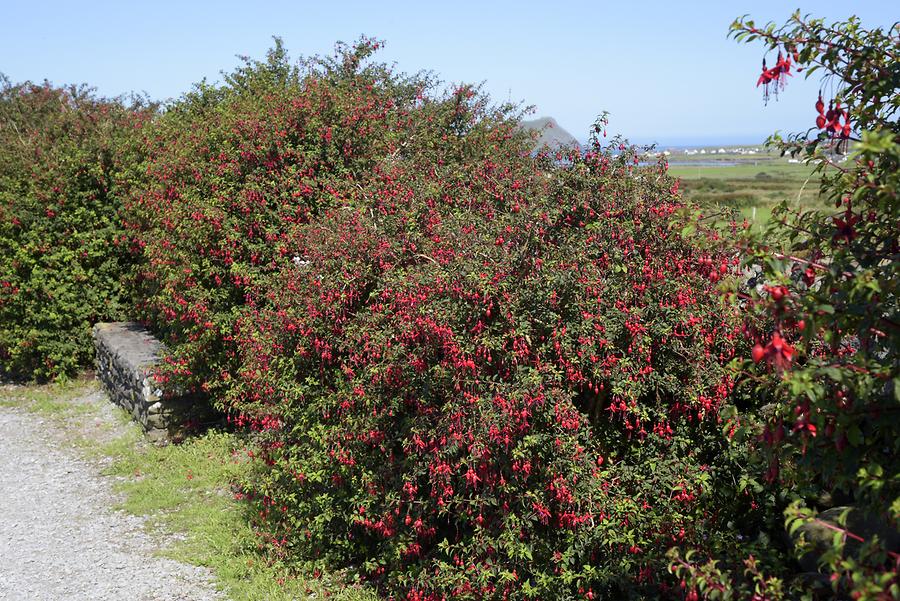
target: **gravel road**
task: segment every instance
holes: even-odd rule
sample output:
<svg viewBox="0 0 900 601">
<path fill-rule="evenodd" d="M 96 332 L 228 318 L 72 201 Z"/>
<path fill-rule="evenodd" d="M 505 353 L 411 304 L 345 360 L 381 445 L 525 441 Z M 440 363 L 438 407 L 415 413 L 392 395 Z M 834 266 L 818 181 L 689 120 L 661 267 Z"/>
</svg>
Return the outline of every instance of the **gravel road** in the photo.
<svg viewBox="0 0 900 601">
<path fill-rule="evenodd" d="M 99 467 L 77 458 L 74 450 L 63 448 L 53 436 L 51 424 L 39 416 L 14 408 L 0 406 L 0 600 L 43 601 L 98 600 L 192 600 L 203 601 L 224 598 L 214 589 L 209 571 L 156 556 L 160 543 L 142 529 L 142 519 L 112 509 L 117 500 L 109 479 L 100 475 Z"/>
</svg>

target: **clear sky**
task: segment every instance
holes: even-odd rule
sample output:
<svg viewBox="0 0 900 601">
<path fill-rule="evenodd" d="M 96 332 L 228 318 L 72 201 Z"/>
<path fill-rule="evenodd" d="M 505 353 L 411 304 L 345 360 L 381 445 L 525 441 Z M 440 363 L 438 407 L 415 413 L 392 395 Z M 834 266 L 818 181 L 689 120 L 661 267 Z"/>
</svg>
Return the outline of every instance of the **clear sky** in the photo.
<svg viewBox="0 0 900 601">
<path fill-rule="evenodd" d="M 611 111 L 610 132 L 626 134 L 635 141 L 669 143 L 756 142 L 775 130 L 796 131 L 812 126 L 818 81 L 794 77 L 779 100 L 764 107 L 755 83 L 763 53 L 762 46 L 739 44 L 726 38 L 729 24 L 738 16 L 748 12 L 757 22 L 784 21 L 798 5 L 765 0 L 747 1 L 606 0 L 557 2 L 443 0 L 439 2 L 343 1 L 244 2 L 221 1 L 82 1 L 0 0 L 0 70 L 14 81 L 49 79 L 53 83 L 89 83 L 106 96 L 140 90 L 157 99 L 176 98 L 204 77 L 217 81 L 220 71 L 235 68 L 238 54 L 262 58 L 274 35 L 281 36 L 293 56 L 330 53 L 336 40 L 351 42 L 363 34 L 387 41 L 380 57 L 403 71 L 432 70 L 447 82 L 482 82 L 494 98 L 536 105 L 536 116 L 550 115 L 579 139 L 586 138 L 591 123 L 601 110 Z M 856 13 L 867 27 L 889 26 L 900 17 L 896 3 L 885 0 L 817 1 L 798 8 L 833 21 Z"/>
</svg>

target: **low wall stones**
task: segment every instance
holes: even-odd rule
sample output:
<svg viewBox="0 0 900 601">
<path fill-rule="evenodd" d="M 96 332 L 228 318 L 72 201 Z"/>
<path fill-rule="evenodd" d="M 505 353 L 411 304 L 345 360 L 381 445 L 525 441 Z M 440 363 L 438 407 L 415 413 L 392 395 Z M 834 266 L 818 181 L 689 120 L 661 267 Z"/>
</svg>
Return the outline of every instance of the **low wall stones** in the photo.
<svg viewBox="0 0 900 601">
<path fill-rule="evenodd" d="M 163 345 L 142 326 L 134 322 L 97 323 L 93 329 L 93 338 L 96 351 L 96 362 L 97 376 L 102 383 L 112 401 L 130 413 L 135 421 L 141 425 L 148 438 L 159 444 L 179 441 L 192 429 L 201 423 L 209 421 L 210 415 L 209 405 L 198 398 L 162 390 L 152 377 L 152 369 L 159 361 Z"/>
</svg>

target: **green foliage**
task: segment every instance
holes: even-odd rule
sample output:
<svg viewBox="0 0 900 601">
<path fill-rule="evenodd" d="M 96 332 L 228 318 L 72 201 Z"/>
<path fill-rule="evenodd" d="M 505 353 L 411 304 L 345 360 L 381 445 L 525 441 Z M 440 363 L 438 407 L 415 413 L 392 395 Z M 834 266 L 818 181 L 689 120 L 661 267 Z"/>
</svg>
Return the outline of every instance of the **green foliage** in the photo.
<svg viewBox="0 0 900 601">
<path fill-rule="evenodd" d="M 751 21 L 737 21 L 731 29 L 738 40 L 761 40 L 768 48 L 793 55 L 798 66 L 823 77 L 823 89 L 835 89 L 834 98 L 819 98 L 817 128 L 824 131 L 807 140 L 807 133 L 770 141 L 783 152 L 806 159 L 821 175 L 821 196 L 837 209 L 792 213 L 785 204 L 775 212 L 771 226 L 760 235 L 749 235 L 742 243 L 748 268 L 757 270 L 764 284 L 746 295 L 749 333 L 757 340 L 752 362 L 745 362 L 747 391 L 770 403 L 768 415 L 747 416 L 745 427 L 760 437 L 754 458 L 762 475 L 791 502 L 784 512 L 790 533 L 814 524 L 833 532 L 815 554 L 834 594 L 860 599 L 899 599 L 897 530 L 900 519 L 900 382 L 898 270 L 900 131 L 898 124 L 900 68 L 900 24 L 888 31 L 864 29 L 856 18 L 831 25 L 795 14 L 784 27 L 757 29 Z M 846 524 L 817 518 L 818 510 L 845 504 L 881 529 Z M 796 581 L 796 593 L 815 594 L 809 582 Z M 797 558 L 810 549 L 801 539 L 796 548 Z M 722 575 L 717 586 L 728 586 L 729 576 Z M 840 117 L 849 127 L 830 127 Z M 789 575 L 790 564 L 773 569 Z M 817 118 L 810 99 L 811 124 Z M 781 598 L 764 593 L 759 598 Z"/>
<path fill-rule="evenodd" d="M 90 326 L 97 321 L 123 318 L 130 299 L 126 283 L 132 262 L 118 217 L 123 197 L 131 187 L 139 159 L 137 143 L 140 128 L 154 111 L 143 100 L 99 99 L 84 87 L 52 88 L 48 83 L 40 86 L 29 83 L 14 85 L 4 78 L 0 82 L 0 375 L 41 379 L 67 377 L 91 359 Z"/>
</svg>

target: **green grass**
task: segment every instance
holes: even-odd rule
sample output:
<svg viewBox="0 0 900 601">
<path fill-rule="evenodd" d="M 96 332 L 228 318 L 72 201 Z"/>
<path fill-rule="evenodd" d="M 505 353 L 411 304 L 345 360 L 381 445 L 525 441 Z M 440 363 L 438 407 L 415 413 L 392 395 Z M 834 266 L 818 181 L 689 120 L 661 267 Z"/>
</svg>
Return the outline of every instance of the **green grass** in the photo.
<svg viewBox="0 0 900 601">
<path fill-rule="evenodd" d="M 213 431 L 182 444 L 160 447 L 146 445 L 136 451 L 132 445 L 116 445 L 105 452 L 116 459 L 108 473 L 125 478 L 118 488 L 126 494 L 123 509 L 134 514 L 151 516 L 156 526 L 168 531 L 184 533 L 186 537 L 165 554 L 180 561 L 212 568 L 232 599 L 292 599 L 323 596 L 327 592 L 332 599 L 350 600 L 377 599 L 372 593 L 360 588 L 340 585 L 335 577 L 316 580 L 295 577 L 277 566 L 267 565 L 266 559 L 256 552 L 256 539 L 243 514 L 244 508 L 232 498 L 231 483 L 239 479 L 248 464 L 235 458 L 241 456 L 246 444 L 236 434 Z"/>
<path fill-rule="evenodd" d="M 291 573 L 281 565 L 271 563 L 257 551 L 256 537 L 245 518 L 244 507 L 233 498 L 232 483 L 241 479 L 250 464 L 240 459 L 248 443 L 235 433 L 212 431 L 179 445 L 160 447 L 149 444 L 124 411 L 115 409 L 115 423 L 100 424 L 107 428 L 94 428 L 96 422 L 109 419 L 97 402 L 85 402 L 84 398 L 97 389 L 96 381 L 85 378 L 63 385 L 0 387 L 0 406 L 16 407 L 46 416 L 63 438 L 91 458 L 106 458 L 106 474 L 117 479 L 115 486 L 123 495 L 122 509 L 130 513 L 148 517 L 149 527 L 163 534 L 178 534 L 178 540 L 160 553 L 179 561 L 212 569 L 221 588 L 234 600 L 267 600 L 276 601 L 325 597 L 342 601 L 370 601 L 378 598 L 372 591 L 359 586 L 342 583 L 340 574 L 327 574 L 316 580 Z M 90 428 L 74 427 L 85 423 L 93 424 Z M 101 430 L 108 435 L 96 437 Z"/>
<path fill-rule="evenodd" d="M 759 179 L 759 174 L 764 174 L 770 178 L 797 181 L 801 182 L 811 175 L 814 167 L 800 163 L 790 163 L 772 160 L 758 161 L 756 165 L 751 161 L 741 161 L 735 165 L 705 165 L 701 166 L 689 165 L 682 165 L 677 162 L 670 162 L 669 172 L 674 176 L 684 179 Z"/>
<path fill-rule="evenodd" d="M 736 209 L 747 219 L 758 226 L 764 224 L 770 219 L 773 207 L 785 200 L 796 209 L 812 208 L 819 204 L 819 175 L 813 173 L 813 167 L 771 158 L 749 159 L 742 157 L 737 165 L 705 165 L 701 166 L 683 165 L 673 161 L 668 169 L 671 175 L 681 178 L 683 192 L 686 198 L 703 207 L 719 207 Z M 705 160 L 716 160 L 693 156 L 692 159 Z"/>
<path fill-rule="evenodd" d="M 46 417 L 62 420 L 84 415 L 91 412 L 90 408 L 78 403 L 73 403 L 72 400 L 89 392 L 93 388 L 93 383 L 90 379 L 81 378 L 66 383 L 28 386 L 7 386 L 0 388 L 0 407 L 10 407 L 25 408 Z"/>
</svg>

